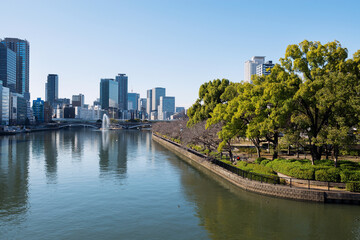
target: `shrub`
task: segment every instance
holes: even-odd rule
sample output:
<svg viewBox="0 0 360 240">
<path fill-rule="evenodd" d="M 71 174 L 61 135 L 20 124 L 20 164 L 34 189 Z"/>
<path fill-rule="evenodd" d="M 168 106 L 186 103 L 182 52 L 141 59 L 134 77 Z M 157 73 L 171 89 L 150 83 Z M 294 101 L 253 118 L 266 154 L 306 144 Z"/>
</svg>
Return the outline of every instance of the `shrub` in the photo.
<svg viewBox="0 0 360 240">
<path fill-rule="evenodd" d="M 346 190 L 347 190 L 351 192 L 360 192 L 360 182 L 356 181 L 358 182 L 350 182 L 346 183 Z"/>
<path fill-rule="evenodd" d="M 341 171 L 340 174 L 341 182 L 347 182 L 356 181 L 360 181 L 360 171 L 357 171 L 345 169 L 346 170 Z"/>
<path fill-rule="evenodd" d="M 336 182 L 340 182 L 340 172 L 338 169 L 332 168 L 328 168 L 330 169 L 321 169 L 316 171 L 315 174 L 315 180 L 319 181 Z"/>
<path fill-rule="evenodd" d="M 266 160 L 261 161 L 261 165 L 266 166 L 268 162 L 269 164 L 270 160 L 266 159 Z"/>
<path fill-rule="evenodd" d="M 255 163 L 260 164 L 262 161 L 267 160 L 266 158 L 262 157 L 258 158 L 255 160 Z"/>
</svg>

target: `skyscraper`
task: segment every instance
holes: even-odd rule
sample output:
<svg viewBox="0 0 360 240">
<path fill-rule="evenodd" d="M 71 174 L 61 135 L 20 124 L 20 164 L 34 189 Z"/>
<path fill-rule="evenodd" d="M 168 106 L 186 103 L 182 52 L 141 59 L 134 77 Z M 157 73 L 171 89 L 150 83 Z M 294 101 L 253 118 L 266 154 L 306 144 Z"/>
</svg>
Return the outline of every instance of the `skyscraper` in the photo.
<svg viewBox="0 0 360 240">
<path fill-rule="evenodd" d="M 159 104 L 158 109 L 158 119 L 161 120 L 165 120 L 169 119 L 172 114 L 174 114 L 175 110 L 175 97 L 164 96 L 160 96 Z"/>
<path fill-rule="evenodd" d="M 3 83 L 3 86 L 9 88 L 11 92 L 16 92 L 16 53 L 9 48 L 3 43 L 0 43 L 0 79 Z"/>
<path fill-rule="evenodd" d="M 146 107 L 147 116 L 148 115 L 150 119 L 150 117 L 152 109 L 152 89 L 148 90 L 147 91 Z"/>
<path fill-rule="evenodd" d="M 45 85 L 45 101 L 49 102 L 52 107 L 54 107 L 55 104 L 57 99 L 58 99 L 58 75 L 56 74 L 49 74 L 47 78 L 47 82 Z"/>
<path fill-rule="evenodd" d="M 16 53 L 16 89 L 17 93 L 22 94 L 28 98 L 29 98 L 29 43 L 27 40 L 23 40 L 16 38 L 6 38 L 1 42 L 3 43 L 9 48 Z"/>
<path fill-rule="evenodd" d="M 40 99 L 42 98 L 37 98 L 37 100 L 33 100 L 33 106 L 32 104 L 33 112 L 34 116 L 37 123 L 41 123 L 44 122 L 44 101 Z"/>
<path fill-rule="evenodd" d="M 157 111 L 158 109 L 159 104 L 160 102 L 160 98 L 161 96 L 165 96 L 166 94 L 165 95 L 166 90 L 165 88 L 157 87 L 158 88 L 153 88 L 152 91 L 152 111 Z"/>
<path fill-rule="evenodd" d="M 252 83 L 251 78 L 251 76 L 256 74 L 256 67 L 259 65 L 264 63 L 265 61 L 265 56 L 254 56 L 251 58 L 252 59 L 245 62 L 244 75 L 244 80 L 247 82 Z"/>
<path fill-rule="evenodd" d="M 127 74 L 118 74 L 115 79 L 118 84 L 118 107 L 120 111 L 128 110 L 128 77 L 125 75 Z"/>
<path fill-rule="evenodd" d="M 140 95 L 141 94 L 135 93 L 128 93 L 128 110 L 138 110 L 138 103 Z"/>
<path fill-rule="evenodd" d="M 113 79 L 101 79 L 100 86 L 100 101 L 102 109 L 108 110 L 111 109 L 117 109 L 118 107 L 118 82 L 117 82 Z"/>
<path fill-rule="evenodd" d="M 80 93 L 79 95 L 73 95 L 72 98 L 72 106 L 74 107 L 78 106 L 79 107 L 84 107 L 84 95 Z"/>
</svg>

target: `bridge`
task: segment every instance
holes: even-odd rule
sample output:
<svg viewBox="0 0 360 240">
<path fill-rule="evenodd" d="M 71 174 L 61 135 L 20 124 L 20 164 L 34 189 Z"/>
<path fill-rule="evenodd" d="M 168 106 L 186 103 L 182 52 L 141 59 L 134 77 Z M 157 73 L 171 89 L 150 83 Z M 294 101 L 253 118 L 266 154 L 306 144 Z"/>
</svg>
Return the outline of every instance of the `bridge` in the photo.
<svg viewBox="0 0 360 240">
<path fill-rule="evenodd" d="M 94 124 L 77 123 L 76 123 L 68 123 L 64 124 L 59 125 L 58 129 L 59 127 L 59 129 L 63 128 L 72 127 L 87 127 L 97 129 L 101 128 L 100 127 L 100 125 Z"/>
<path fill-rule="evenodd" d="M 122 121 L 124 122 L 119 122 L 115 124 L 110 124 L 110 129 L 136 129 L 147 128 L 151 128 L 152 123 L 151 122 L 147 122 L 143 123 L 144 122 L 128 122 Z M 99 129 L 101 128 L 101 124 L 94 122 L 62 122 L 64 123 L 59 123 L 58 127 L 59 129 L 71 127 L 86 127 L 90 128 Z"/>
</svg>

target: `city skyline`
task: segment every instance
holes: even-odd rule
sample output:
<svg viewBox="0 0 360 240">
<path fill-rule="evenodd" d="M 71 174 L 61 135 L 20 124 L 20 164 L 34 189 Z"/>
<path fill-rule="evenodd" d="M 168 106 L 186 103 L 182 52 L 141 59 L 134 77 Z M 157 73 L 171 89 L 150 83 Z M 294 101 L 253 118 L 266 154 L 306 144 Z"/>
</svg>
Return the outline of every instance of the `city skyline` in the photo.
<svg viewBox="0 0 360 240">
<path fill-rule="evenodd" d="M 74 94 L 81 92 L 86 96 L 87 105 L 98 98 L 98 79 L 112 77 L 114 72 L 125 72 L 129 78 L 128 90 L 140 93 L 141 98 L 146 96 L 146 90 L 158 86 L 165 87 L 169 95 L 176 96 L 178 105 L 188 107 L 196 100 L 199 86 L 203 83 L 218 78 L 226 78 L 236 83 L 244 79 L 244 62 L 254 56 L 259 55 L 278 63 L 278 59 L 283 56 L 288 45 L 298 43 L 305 39 L 325 43 L 337 39 L 349 52 L 349 58 L 357 50 L 360 37 L 360 31 L 357 26 L 356 15 L 360 5 L 357 1 L 346 1 L 340 5 L 333 1 L 304 1 L 302 5 L 286 1 L 273 1 L 270 5 L 265 2 L 213 1 L 135 1 L 107 1 L 107 3 L 76 1 L 69 10 L 67 2 L 49 3 L 45 1 L 2 2 L 3 9 L 17 9 L 18 14 L 14 17 L 11 11 L 5 11 L 0 17 L 3 22 L 12 19 L 11 24 L 3 24 L 1 38 L 11 37 L 28 40 L 31 44 L 30 77 L 30 91 L 32 101 L 39 97 L 46 99 L 43 87 L 48 73 L 57 73 L 61 81 L 59 85 L 59 96 L 69 98 Z M 121 10 L 122 17 L 118 19 L 109 16 L 114 16 Z"/>
</svg>

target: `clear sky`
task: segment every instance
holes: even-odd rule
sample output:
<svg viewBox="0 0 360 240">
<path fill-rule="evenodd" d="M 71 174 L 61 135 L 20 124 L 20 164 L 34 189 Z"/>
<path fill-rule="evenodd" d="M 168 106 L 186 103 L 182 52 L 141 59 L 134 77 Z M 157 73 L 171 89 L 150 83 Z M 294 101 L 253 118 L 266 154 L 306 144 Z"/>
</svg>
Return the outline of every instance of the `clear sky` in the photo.
<svg viewBox="0 0 360 240">
<path fill-rule="evenodd" d="M 243 80 L 244 62 L 255 55 L 266 56 L 266 60 L 278 61 L 284 55 L 287 45 L 298 43 L 305 39 L 324 43 L 335 40 L 340 41 L 343 47 L 348 48 L 350 58 L 360 47 L 360 1 L 305 1 L 284 1 L 178 0 L 161 0 L 95 1 L 89 0 L 27 1 L 17 1 L 0 0 L 0 38 L 11 37 L 26 39 L 30 42 L 30 90 L 32 99 L 45 96 L 44 87 L 48 73 L 59 74 L 59 97 L 71 98 L 73 94 L 84 93 L 86 102 L 91 104 L 99 95 L 100 78 L 113 78 L 119 73 L 126 73 L 129 78 L 129 92 L 139 92 L 142 97 L 146 97 L 146 90 L 155 87 L 165 87 L 167 95 L 176 97 L 176 106 L 190 107 L 197 97 L 199 87 L 202 83 L 218 78 L 226 78 L 235 82 Z"/>
</svg>

